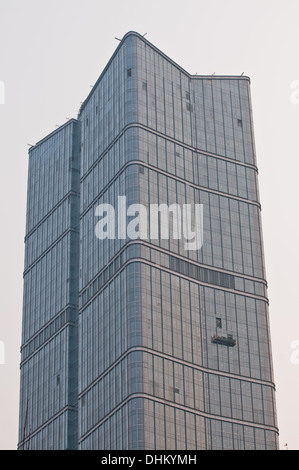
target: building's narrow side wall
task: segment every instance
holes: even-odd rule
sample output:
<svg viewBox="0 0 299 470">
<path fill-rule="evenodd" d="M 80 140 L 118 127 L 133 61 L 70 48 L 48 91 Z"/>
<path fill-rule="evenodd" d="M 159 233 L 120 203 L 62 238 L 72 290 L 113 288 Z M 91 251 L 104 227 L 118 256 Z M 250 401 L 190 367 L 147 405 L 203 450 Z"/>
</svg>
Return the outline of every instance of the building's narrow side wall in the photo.
<svg viewBox="0 0 299 470">
<path fill-rule="evenodd" d="M 72 120 L 39 143 L 30 150 L 29 159 L 26 234 L 25 243 L 24 296 L 21 359 L 21 387 L 20 400 L 19 449 L 58 449 L 77 448 L 77 397 L 78 365 L 77 356 L 78 284 L 79 212 L 79 139 L 77 122 Z"/>
</svg>

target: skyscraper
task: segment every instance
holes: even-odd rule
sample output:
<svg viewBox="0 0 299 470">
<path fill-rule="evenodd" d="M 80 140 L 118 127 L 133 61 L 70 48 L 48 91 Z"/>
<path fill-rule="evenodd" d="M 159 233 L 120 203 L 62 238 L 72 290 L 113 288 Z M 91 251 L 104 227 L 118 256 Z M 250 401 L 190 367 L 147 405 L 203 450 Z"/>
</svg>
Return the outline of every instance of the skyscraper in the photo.
<svg viewBox="0 0 299 470">
<path fill-rule="evenodd" d="M 82 106 L 78 118 L 61 127 L 30 150 L 25 263 L 19 448 L 141 449 L 276 449 L 278 445 L 267 294 L 250 94 L 250 78 L 242 76 L 191 76 L 139 34 L 132 32 L 126 34 Z M 191 226 L 196 207 L 202 209 L 200 232 L 190 230 Z M 146 211 L 145 218 L 140 217 L 141 205 Z M 192 245 L 190 234 L 197 239 Z M 150 216 L 155 212 L 155 223 Z"/>
</svg>

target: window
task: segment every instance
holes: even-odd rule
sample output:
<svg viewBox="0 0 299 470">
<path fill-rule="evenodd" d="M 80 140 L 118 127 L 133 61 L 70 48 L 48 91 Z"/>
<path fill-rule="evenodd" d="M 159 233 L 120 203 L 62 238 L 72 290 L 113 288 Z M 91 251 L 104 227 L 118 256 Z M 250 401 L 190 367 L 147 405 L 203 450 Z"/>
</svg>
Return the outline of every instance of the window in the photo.
<svg viewBox="0 0 299 470">
<path fill-rule="evenodd" d="M 240 119 L 236 120 L 238 121 L 238 126 L 241 127 L 242 127 L 242 120 Z"/>
<path fill-rule="evenodd" d="M 221 318 L 216 318 L 216 327 L 218 328 L 222 328 L 222 322 Z"/>
<path fill-rule="evenodd" d="M 127 70 L 127 77 L 131 77 L 132 75 L 132 69 L 130 68 L 128 69 Z"/>
</svg>

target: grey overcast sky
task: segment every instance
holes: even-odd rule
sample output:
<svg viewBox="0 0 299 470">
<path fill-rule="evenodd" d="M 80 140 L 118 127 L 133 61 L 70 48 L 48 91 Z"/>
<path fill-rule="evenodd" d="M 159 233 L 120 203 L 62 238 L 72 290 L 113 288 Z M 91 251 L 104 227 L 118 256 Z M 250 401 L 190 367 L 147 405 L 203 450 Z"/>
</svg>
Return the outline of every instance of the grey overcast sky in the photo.
<svg viewBox="0 0 299 470">
<path fill-rule="evenodd" d="M 298 209 L 299 131 L 299 74 L 298 54 L 299 34 L 299 0 L 153 0 L 149 1 L 139 0 L 0 0 L 0 112 L 1 198 L 0 343 L 5 349 L 5 363 L 0 365 L 0 449 L 15 449 L 18 438 L 19 367 L 20 353 L 22 301 L 28 146 L 35 143 L 70 118 L 76 117 L 80 104 L 84 100 L 118 44 L 114 37 L 121 38 L 130 29 L 146 35 L 147 39 L 192 74 L 250 75 L 255 130 L 266 262 L 270 302 L 270 318 L 281 449 L 299 449 L 299 357 L 298 248 L 299 230 Z M 5 85 L 5 104 L 1 90 L 1 84 Z M 298 340 L 297 350 L 292 348 Z"/>
</svg>

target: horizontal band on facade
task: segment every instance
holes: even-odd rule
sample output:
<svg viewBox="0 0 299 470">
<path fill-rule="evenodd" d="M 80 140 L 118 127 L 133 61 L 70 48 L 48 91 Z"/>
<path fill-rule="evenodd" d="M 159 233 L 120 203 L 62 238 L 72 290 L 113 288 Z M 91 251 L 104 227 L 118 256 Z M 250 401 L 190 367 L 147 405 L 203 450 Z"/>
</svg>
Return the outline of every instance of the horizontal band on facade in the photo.
<svg viewBox="0 0 299 470">
<path fill-rule="evenodd" d="M 201 286 L 221 290 L 242 296 L 265 302 L 268 306 L 269 300 L 265 297 L 261 297 L 256 295 L 241 291 L 237 291 L 230 288 L 219 285 L 208 283 L 204 281 L 200 281 L 183 274 L 162 266 L 150 261 L 146 260 L 142 258 L 133 258 L 129 260 L 113 274 L 111 278 L 110 278 L 95 293 L 90 293 L 91 297 L 83 304 L 84 300 L 81 296 L 82 301 L 79 300 L 79 314 L 89 305 L 90 305 L 95 298 L 114 280 L 116 276 L 130 264 L 135 263 L 142 263 L 146 265 L 169 273 L 193 282 Z"/>
<path fill-rule="evenodd" d="M 134 128 L 144 130 L 148 132 L 171 142 L 176 145 L 180 146 L 195 153 L 201 154 L 210 157 L 215 158 L 234 164 L 244 167 L 252 169 L 258 173 L 258 169 L 256 165 L 251 164 L 229 157 L 217 154 L 194 147 L 160 132 L 146 126 L 141 123 L 133 122 L 134 123 L 127 124 L 112 141 L 93 163 L 84 175 L 80 179 L 80 183 L 82 183 L 94 169 L 101 160 L 113 147 L 121 137 L 125 134 L 127 130 Z M 160 169 L 154 168 L 158 171 Z M 139 160 L 137 161 L 143 162 Z"/>
<path fill-rule="evenodd" d="M 209 266 L 196 264 L 192 261 L 184 259 L 180 259 L 166 252 L 162 253 L 169 255 L 169 267 L 158 264 L 139 255 L 134 255 L 125 261 L 122 260 L 125 251 L 131 246 L 141 246 L 143 245 L 131 242 L 122 249 L 113 259 L 111 263 L 100 272 L 87 288 L 80 291 L 79 296 L 79 308 L 81 312 L 99 293 L 103 291 L 106 287 L 129 263 L 136 262 L 141 262 L 150 266 L 170 273 L 179 276 L 203 286 L 217 288 L 240 295 L 246 296 L 269 303 L 268 297 L 266 297 L 235 289 L 235 278 L 239 277 L 231 273 L 210 269 Z M 149 248 L 155 250 L 155 247 L 151 246 Z M 251 282 L 258 282 L 256 280 Z M 262 284 L 266 287 L 266 284 Z"/>
<path fill-rule="evenodd" d="M 130 401 L 139 398 L 148 400 L 164 405 L 172 407 L 179 410 L 184 411 L 197 416 L 204 418 L 242 426 L 247 426 L 253 428 L 260 429 L 266 431 L 274 432 L 278 434 L 278 428 L 274 426 L 265 425 L 254 422 L 244 420 L 240 420 L 233 418 L 229 418 L 223 417 L 219 415 L 215 415 L 205 412 L 199 411 L 189 407 L 182 405 L 144 393 L 132 393 L 120 404 L 112 410 L 106 416 L 83 435 L 81 437 L 79 440 L 79 444 L 91 434 L 106 421 Z"/>
<path fill-rule="evenodd" d="M 52 208 L 31 230 L 25 235 L 24 239 L 25 243 L 31 235 L 57 210 L 63 203 L 67 201 L 70 196 L 74 196 L 78 198 L 79 200 L 80 194 L 76 192 L 72 190 L 71 190 L 54 206 Z"/>
<path fill-rule="evenodd" d="M 44 424 L 40 426 L 36 429 L 34 431 L 30 430 L 30 433 L 23 439 L 17 444 L 18 450 L 22 450 L 23 445 L 31 441 L 30 440 L 30 439 L 47 427 L 47 426 L 65 413 L 70 412 L 78 413 L 77 407 L 73 405 L 67 405 L 63 408 L 57 413 L 47 420 Z"/>
<path fill-rule="evenodd" d="M 93 278 L 88 281 L 88 286 L 83 287 L 79 293 L 80 295 L 93 284 L 102 273 L 106 269 L 108 269 L 118 256 L 131 245 L 138 245 L 152 249 L 163 254 L 169 255 L 179 260 L 183 261 L 200 268 L 205 268 L 218 273 L 227 274 L 244 280 L 261 283 L 266 287 L 268 287 L 268 283 L 265 279 L 244 274 L 244 273 L 237 272 L 221 268 L 216 268 L 211 265 L 200 263 L 195 260 L 185 257 L 178 253 L 175 253 L 157 245 L 154 245 L 145 240 L 137 239 L 126 242 L 124 246 L 114 255 L 105 267 L 102 268 Z"/>
<path fill-rule="evenodd" d="M 236 200 L 243 203 L 253 205 L 261 209 L 261 206 L 259 202 L 254 201 L 227 193 L 212 189 L 202 186 L 197 185 L 174 175 L 159 169 L 139 160 L 131 160 L 124 165 L 115 175 L 110 181 L 99 193 L 83 210 L 80 214 L 80 221 L 88 213 L 92 206 L 96 204 L 100 198 L 115 182 L 120 176 L 129 166 L 136 165 L 150 170 L 163 175 L 169 178 L 179 182 L 199 191 L 207 192 L 208 193 L 213 194 L 230 199 Z"/>
<path fill-rule="evenodd" d="M 23 273 L 23 277 L 25 277 L 32 268 L 38 264 L 41 259 L 45 257 L 48 253 L 50 253 L 54 246 L 58 244 L 64 238 L 70 233 L 74 233 L 79 234 L 79 230 L 72 227 L 70 227 L 64 231 L 52 244 L 48 246 L 48 248 L 44 251 L 27 267 Z"/>
<path fill-rule="evenodd" d="M 40 327 L 39 332 L 29 339 L 22 345 L 20 349 L 22 356 L 22 360 L 20 364 L 20 367 L 38 352 L 67 326 L 76 326 L 78 311 L 76 306 L 69 304 L 61 311 L 55 315 L 55 317 L 48 322 L 41 328 Z"/>
<path fill-rule="evenodd" d="M 175 356 L 166 354 L 150 348 L 143 346 L 132 346 L 120 356 L 104 371 L 93 381 L 84 389 L 78 394 L 79 399 L 80 398 L 87 393 L 99 382 L 115 368 L 119 364 L 128 356 L 132 353 L 137 352 L 142 352 L 147 353 L 160 358 L 165 359 L 204 373 L 215 375 L 236 380 L 243 381 L 254 384 L 270 387 L 275 391 L 276 389 L 275 385 L 273 382 L 247 376 L 236 374 L 231 373 L 224 371 L 213 369 L 193 363 Z"/>
</svg>

